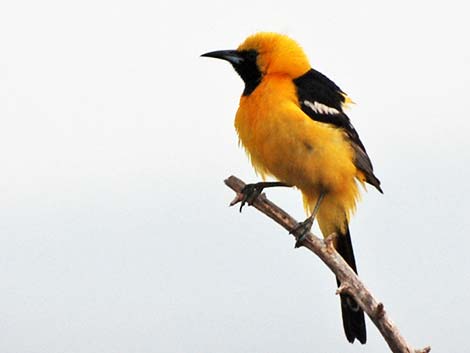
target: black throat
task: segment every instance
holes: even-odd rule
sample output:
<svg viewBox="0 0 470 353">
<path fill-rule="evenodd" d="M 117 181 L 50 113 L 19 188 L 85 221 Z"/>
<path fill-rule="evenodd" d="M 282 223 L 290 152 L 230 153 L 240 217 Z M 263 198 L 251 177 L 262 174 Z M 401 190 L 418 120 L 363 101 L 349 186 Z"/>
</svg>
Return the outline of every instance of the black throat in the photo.
<svg viewBox="0 0 470 353">
<path fill-rule="evenodd" d="M 254 50 L 249 50 L 245 51 L 241 51 L 240 54 L 243 59 L 242 61 L 236 64 L 231 63 L 233 67 L 243 80 L 245 84 L 245 87 L 243 92 L 243 96 L 248 96 L 254 91 L 261 81 L 262 77 L 262 74 L 257 64 L 257 59 L 258 53 Z"/>
</svg>

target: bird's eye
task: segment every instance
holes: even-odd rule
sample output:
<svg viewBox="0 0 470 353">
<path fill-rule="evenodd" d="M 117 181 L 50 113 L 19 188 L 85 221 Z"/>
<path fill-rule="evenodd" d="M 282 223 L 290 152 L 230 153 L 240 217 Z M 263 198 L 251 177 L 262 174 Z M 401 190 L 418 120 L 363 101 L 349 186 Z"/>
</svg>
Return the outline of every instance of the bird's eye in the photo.
<svg viewBox="0 0 470 353">
<path fill-rule="evenodd" d="M 257 56 L 258 56 L 258 52 L 255 50 L 247 50 L 244 54 L 245 58 L 247 61 L 256 62 Z"/>
</svg>

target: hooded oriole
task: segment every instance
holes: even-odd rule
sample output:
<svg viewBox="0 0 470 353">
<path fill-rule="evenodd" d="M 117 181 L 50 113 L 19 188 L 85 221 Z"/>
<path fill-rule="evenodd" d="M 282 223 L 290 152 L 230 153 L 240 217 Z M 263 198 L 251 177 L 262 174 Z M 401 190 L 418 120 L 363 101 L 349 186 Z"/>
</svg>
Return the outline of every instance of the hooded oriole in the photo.
<svg viewBox="0 0 470 353">
<path fill-rule="evenodd" d="M 249 184 L 245 189 L 245 201 L 251 202 L 265 187 L 278 186 L 294 186 L 301 190 L 305 207 L 310 216 L 296 228 L 299 246 L 316 216 L 324 238 L 336 231 L 335 247 L 353 270 L 357 272 L 348 225 L 350 217 L 355 208 L 359 195 L 358 184 L 369 183 L 382 192 L 379 181 L 374 174 L 372 164 L 357 133 L 343 109 L 351 100 L 337 85 L 320 72 L 312 69 L 302 48 L 293 40 L 285 35 L 264 32 L 251 35 L 235 50 L 226 50 L 210 52 L 202 55 L 228 61 L 244 81 L 245 85 L 235 120 L 235 126 L 241 143 L 246 150 L 255 169 L 264 179 L 268 176 L 276 178 L 279 182 Z M 366 343 L 366 330 L 363 312 L 352 298 L 341 294 L 341 304 L 344 330 L 348 341 L 353 343 L 356 338 L 362 343 Z"/>
</svg>

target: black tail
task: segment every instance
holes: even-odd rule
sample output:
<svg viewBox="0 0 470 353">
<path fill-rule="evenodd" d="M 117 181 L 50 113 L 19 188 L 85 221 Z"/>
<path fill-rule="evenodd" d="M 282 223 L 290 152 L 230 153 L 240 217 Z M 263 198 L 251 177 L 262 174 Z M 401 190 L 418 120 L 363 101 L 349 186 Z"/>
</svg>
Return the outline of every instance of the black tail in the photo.
<svg viewBox="0 0 470 353">
<path fill-rule="evenodd" d="M 344 330 L 347 338 L 350 343 L 353 343 L 356 338 L 363 344 L 365 344 L 367 339 L 364 312 L 350 295 L 341 294 L 340 296 L 343 322 Z M 353 270 L 357 273 L 355 261 L 349 229 L 347 226 L 346 232 L 337 232 L 338 236 L 336 242 L 336 248 L 338 252 Z M 338 287 L 340 283 L 337 278 Z"/>
</svg>

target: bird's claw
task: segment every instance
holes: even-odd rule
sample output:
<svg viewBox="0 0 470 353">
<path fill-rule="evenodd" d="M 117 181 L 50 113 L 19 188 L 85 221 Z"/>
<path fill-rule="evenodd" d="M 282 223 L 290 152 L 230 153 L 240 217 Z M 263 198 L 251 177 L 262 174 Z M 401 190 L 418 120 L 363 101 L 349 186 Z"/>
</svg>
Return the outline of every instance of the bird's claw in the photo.
<svg viewBox="0 0 470 353">
<path fill-rule="evenodd" d="M 263 191 L 263 187 L 258 184 L 260 183 L 254 183 L 252 184 L 246 184 L 244 188 L 242 189 L 241 193 L 243 196 L 241 200 L 241 203 L 239 211 L 242 212 L 242 208 L 247 204 L 251 206 L 256 199 L 261 193 Z"/>
<path fill-rule="evenodd" d="M 306 239 L 311 229 L 313 223 L 313 219 L 309 218 L 306 219 L 306 220 L 302 222 L 297 224 L 296 227 L 292 229 L 289 233 L 289 234 L 293 234 L 297 237 L 296 238 L 295 248 L 302 246 L 303 241 Z"/>
</svg>

